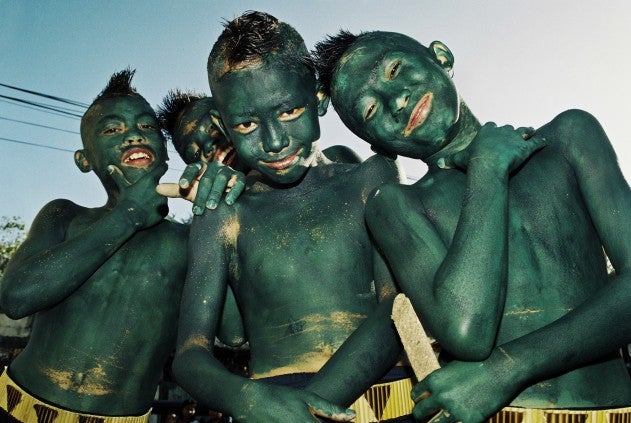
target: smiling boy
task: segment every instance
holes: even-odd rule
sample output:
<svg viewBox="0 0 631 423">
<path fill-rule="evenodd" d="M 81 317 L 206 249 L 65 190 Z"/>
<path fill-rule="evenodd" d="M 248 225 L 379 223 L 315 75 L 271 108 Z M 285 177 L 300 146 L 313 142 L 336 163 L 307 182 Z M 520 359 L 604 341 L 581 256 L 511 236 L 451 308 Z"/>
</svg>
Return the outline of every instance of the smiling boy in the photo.
<svg viewBox="0 0 631 423">
<path fill-rule="evenodd" d="M 458 95 L 451 78 L 453 55 L 443 43 L 433 42 L 428 48 L 402 34 L 376 31 L 355 35 L 344 32 L 317 45 L 320 76 L 341 119 L 351 131 L 381 150 L 423 160 L 429 167 L 427 174 L 413 186 L 387 185 L 367 203 L 366 214 L 371 231 L 391 266 L 399 284 L 412 300 L 427 327 L 451 354 L 466 361 L 454 361 L 422 381 L 412 392 L 418 401 L 414 416 L 421 417 L 442 409 L 435 421 L 480 422 L 508 403 L 518 407 L 504 412 L 502 418 L 522 420 L 527 413 L 557 413 L 559 418 L 576 413 L 576 418 L 628 418 L 629 409 L 603 410 L 631 405 L 631 382 L 617 350 L 631 339 L 631 291 L 629 287 L 631 194 L 606 135 L 594 117 L 580 110 L 566 110 L 534 133 L 545 140 L 546 146 L 518 165 L 495 160 L 502 145 L 480 148 L 479 135 L 485 130 Z M 490 250 L 498 252 L 494 260 L 506 266 L 502 273 L 485 273 Z M 500 173 L 487 186 L 471 184 L 483 172 L 495 169 Z M 603 247 L 617 272 L 608 280 Z M 495 198 L 501 200 L 501 207 L 491 201 L 491 207 L 470 207 Z M 453 254 L 464 254 L 459 262 L 448 260 Z M 602 409 L 597 413 L 578 409 Z"/>
<path fill-rule="evenodd" d="M 166 170 L 166 146 L 154 112 L 146 100 L 130 86 L 134 71 L 124 70 L 112 76 L 107 86 L 88 108 L 81 121 L 81 134 L 84 148 L 75 153 L 76 164 L 82 172 L 95 171 L 107 193 L 106 205 L 96 208 L 86 208 L 64 199 L 55 200 L 44 206 L 34 221 L 27 238 L 12 258 L 0 283 L 1 307 L 12 319 L 34 314 L 33 330 L 27 346 L 0 378 L 0 407 L 14 419 L 25 422 L 75 422 L 131 423 L 147 421 L 151 405 L 163 367 L 174 346 L 178 306 L 186 269 L 187 226 L 165 220 L 167 209 L 166 198 L 156 193 L 157 182 Z"/>
<path fill-rule="evenodd" d="M 178 382 L 201 403 L 228 413 L 243 422 L 317 421 L 313 414 L 347 422 L 355 415 L 322 399 L 349 405 L 375 381 L 391 367 L 400 349 L 396 342 L 386 342 L 370 329 L 374 317 L 395 294 L 388 270 L 372 244 L 363 220 L 364 204 L 371 191 L 384 182 L 399 180 L 395 162 L 377 155 L 360 164 L 331 163 L 318 149 L 319 130 L 318 115 L 324 113 L 326 102 L 317 96 L 318 88 L 304 42 L 292 27 L 266 14 L 252 11 L 230 22 L 212 49 L 208 64 L 209 81 L 216 104 L 213 117 L 234 144 L 239 158 L 251 169 L 247 189 L 233 206 L 219 205 L 216 210 L 194 218 L 191 230 L 189 271 L 182 301 L 177 351 L 173 366 Z M 241 309 L 251 350 L 251 380 L 232 375 L 212 356 L 211 346 L 217 318 L 215 302 L 224 295 L 229 283 Z M 382 343 L 393 362 L 373 362 L 362 349 L 349 348 L 363 361 L 359 367 L 339 367 L 330 383 L 312 383 L 338 350 L 348 346 L 351 340 L 380 352 Z M 208 380 L 218 383 L 223 389 L 213 389 Z M 308 385 L 308 390 L 289 388 Z M 331 391 L 343 391 L 339 396 Z"/>
</svg>

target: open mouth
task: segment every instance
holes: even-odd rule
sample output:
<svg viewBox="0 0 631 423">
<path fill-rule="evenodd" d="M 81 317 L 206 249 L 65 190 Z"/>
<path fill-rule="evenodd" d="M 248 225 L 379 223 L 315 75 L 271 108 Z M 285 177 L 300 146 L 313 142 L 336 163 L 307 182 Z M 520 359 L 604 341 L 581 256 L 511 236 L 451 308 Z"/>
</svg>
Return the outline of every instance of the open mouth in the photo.
<svg viewBox="0 0 631 423">
<path fill-rule="evenodd" d="M 265 165 L 275 170 L 283 170 L 289 167 L 297 161 L 299 155 L 303 150 L 301 147 L 299 150 L 288 156 L 280 160 L 270 162 L 260 161 Z"/>
<path fill-rule="evenodd" d="M 424 95 L 421 98 L 414 107 L 411 113 L 406 127 L 403 132 L 403 136 L 405 137 L 409 136 L 412 131 L 416 128 L 423 124 L 427 118 L 431 109 L 433 96 L 433 92 L 429 92 Z"/>
<path fill-rule="evenodd" d="M 154 160 L 154 156 L 152 152 L 148 149 L 140 147 L 135 147 L 125 151 L 121 159 L 121 162 L 124 166 L 144 168 L 150 165 Z"/>
<path fill-rule="evenodd" d="M 237 154 L 236 151 L 232 145 L 227 144 L 223 146 L 216 149 L 213 156 L 213 161 L 218 161 L 223 164 L 227 166 L 231 166 L 234 162 Z"/>
</svg>

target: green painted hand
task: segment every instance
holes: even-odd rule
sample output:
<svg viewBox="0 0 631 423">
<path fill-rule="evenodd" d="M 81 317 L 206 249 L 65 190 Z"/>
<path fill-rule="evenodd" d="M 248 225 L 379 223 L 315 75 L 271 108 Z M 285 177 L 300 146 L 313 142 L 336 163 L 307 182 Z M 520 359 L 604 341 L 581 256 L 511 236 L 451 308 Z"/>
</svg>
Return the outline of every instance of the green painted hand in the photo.
<svg viewBox="0 0 631 423">
<path fill-rule="evenodd" d="M 133 183 L 128 180 L 120 169 L 114 165 L 109 165 L 107 168 L 112 178 L 118 187 L 120 193 L 119 206 L 126 208 L 127 214 L 137 229 L 142 229 L 150 227 L 158 223 L 167 215 L 168 211 L 167 199 L 156 192 L 156 188 L 160 178 L 165 172 L 167 168 L 167 164 L 161 164 L 153 169 Z"/>
<path fill-rule="evenodd" d="M 491 121 L 482 126 L 470 144 L 465 149 L 438 159 L 437 164 L 442 168 L 454 168 L 467 169 L 475 162 L 482 161 L 487 166 L 502 170 L 506 170 L 510 173 L 522 164 L 533 154 L 545 146 L 545 139 L 536 135 L 533 128 L 519 128 L 515 129 L 509 125 L 498 127 Z"/>
</svg>

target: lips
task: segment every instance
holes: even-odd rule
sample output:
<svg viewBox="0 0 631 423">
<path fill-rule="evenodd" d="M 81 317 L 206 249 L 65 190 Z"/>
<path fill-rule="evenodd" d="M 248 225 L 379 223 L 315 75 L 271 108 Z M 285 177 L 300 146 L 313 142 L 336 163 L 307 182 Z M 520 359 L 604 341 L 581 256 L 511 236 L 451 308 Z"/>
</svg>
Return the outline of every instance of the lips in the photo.
<svg viewBox="0 0 631 423">
<path fill-rule="evenodd" d="M 231 166 L 234 161 L 235 161 L 236 157 L 236 150 L 230 144 L 226 144 L 216 149 L 214 153 L 213 158 L 214 161 L 218 161 L 227 166 Z"/>
<path fill-rule="evenodd" d="M 149 166 L 154 160 L 154 156 L 153 152 L 148 149 L 139 147 L 135 147 L 125 151 L 121 159 L 121 163 L 125 166 L 132 167 L 136 167 L 143 168 Z"/>
<path fill-rule="evenodd" d="M 297 158 L 302 151 L 302 147 L 294 153 L 280 160 L 268 162 L 264 161 L 261 161 L 263 164 L 275 170 L 283 170 L 289 167 L 294 164 Z"/>
<path fill-rule="evenodd" d="M 414 129 L 423 124 L 430 112 L 432 104 L 433 95 L 432 91 L 424 94 L 414 107 L 411 113 L 406 127 L 403 132 L 403 136 L 405 137 L 409 136 Z"/>
</svg>

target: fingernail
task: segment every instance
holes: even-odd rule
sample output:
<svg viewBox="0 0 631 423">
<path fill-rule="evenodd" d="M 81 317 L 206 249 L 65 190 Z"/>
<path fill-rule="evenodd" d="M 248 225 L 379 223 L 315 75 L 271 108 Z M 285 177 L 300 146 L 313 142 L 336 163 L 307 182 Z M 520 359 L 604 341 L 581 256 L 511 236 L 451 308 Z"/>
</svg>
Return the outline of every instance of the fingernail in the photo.
<svg viewBox="0 0 631 423">
<path fill-rule="evenodd" d="M 232 205 L 234 204 L 234 200 L 230 199 L 226 199 L 225 201 L 227 205 Z"/>
<path fill-rule="evenodd" d="M 112 165 L 108 165 L 107 168 L 108 173 L 110 174 L 114 173 L 114 167 Z"/>
<path fill-rule="evenodd" d="M 445 159 L 443 158 L 439 158 L 436 162 L 438 167 L 444 169 L 445 167 Z"/>
<path fill-rule="evenodd" d="M 192 210 L 194 215 L 202 215 L 203 211 L 204 210 L 200 207 L 196 205 L 194 205 Z"/>
<path fill-rule="evenodd" d="M 189 186 L 189 184 L 187 180 L 183 178 L 179 180 L 179 186 L 184 189 L 188 188 Z"/>
<path fill-rule="evenodd" d="M 217 207 L 217 202 L 214 200 L 209 200 L 206 205 L 207 208 L 213 210 Z"/>
</svg>

